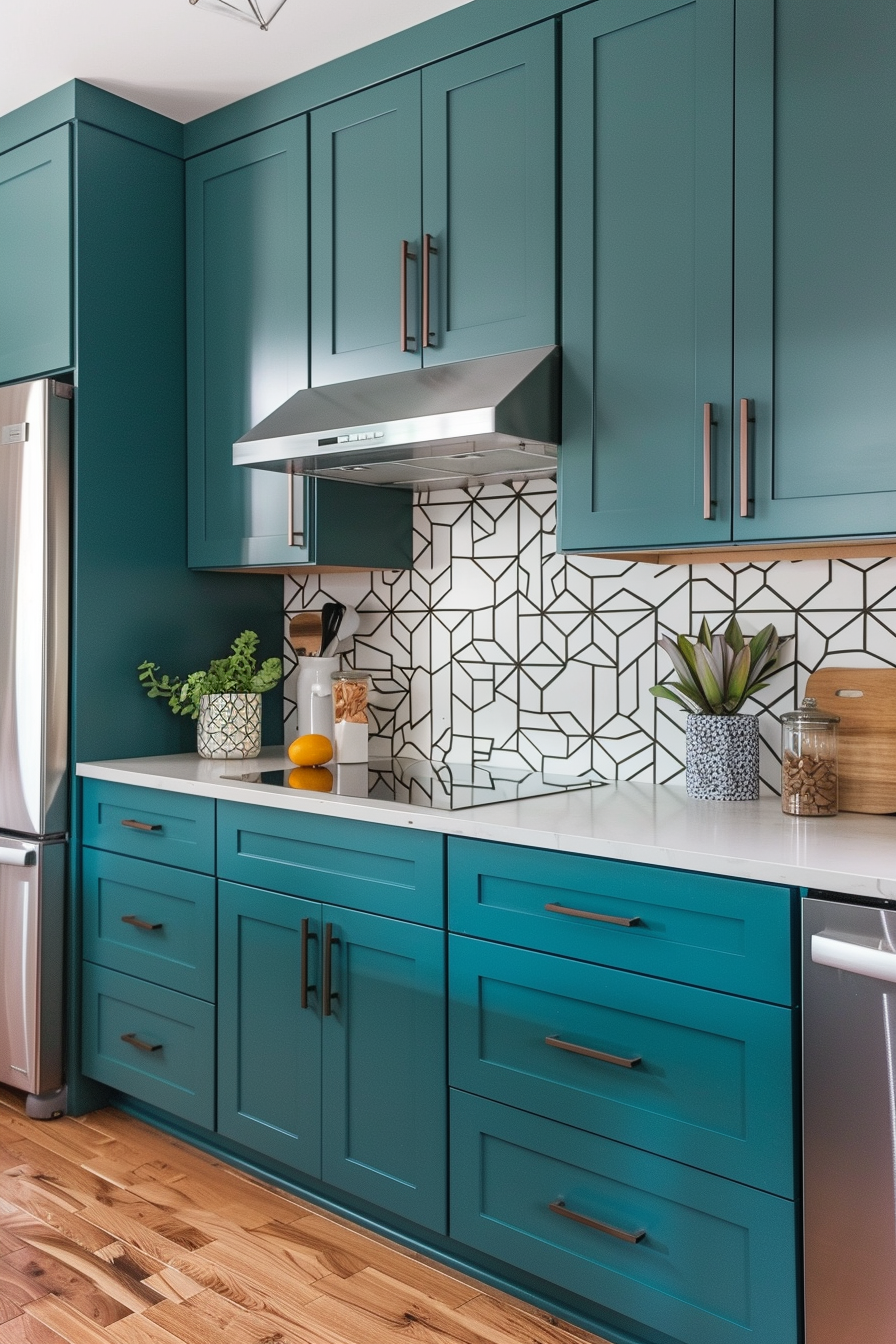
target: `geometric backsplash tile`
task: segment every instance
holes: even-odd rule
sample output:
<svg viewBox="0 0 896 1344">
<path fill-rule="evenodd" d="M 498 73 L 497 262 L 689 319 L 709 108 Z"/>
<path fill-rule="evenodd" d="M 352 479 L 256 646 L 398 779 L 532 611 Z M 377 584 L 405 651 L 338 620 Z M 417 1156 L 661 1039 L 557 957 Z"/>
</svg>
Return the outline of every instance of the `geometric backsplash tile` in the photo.
<svg viewBox="0 0 896 1344">
<path fill-rule="evenodd" d="M 735 612 L 745 632 L 754 632 L 770 621 L 795 640 L 786 649 L 786 664 L 748 709 L 760 713 L 764 790 L 779 791 L 779 714 L 800 703 L 808 674 L 823 663 L 845 666 L 896 666 L 896 559 L 782 561 L 673 566 L 557 555 L 555 547 L 556 487 L 548 481 L 421 495 L 414 509 L 415 565 L 413 570 L 285 578 L 285 615 L 335 599 L 358 608 L 362 624 L 344 664 L 373 672 L 371 753 L 457 761 L 486 760 L 535 768 L 563 763 L 575 771 L 591 768 L 609 778 L 683 783 L 684 713 L 651 697 L 649 688 L 672 671 L 656 641 L 662 633 L 696 632 L 705 614 L 713 630 L 724 626 Z M 295 657 L 286 642 L 286 741 L 295 734 Z"/>
</svg>

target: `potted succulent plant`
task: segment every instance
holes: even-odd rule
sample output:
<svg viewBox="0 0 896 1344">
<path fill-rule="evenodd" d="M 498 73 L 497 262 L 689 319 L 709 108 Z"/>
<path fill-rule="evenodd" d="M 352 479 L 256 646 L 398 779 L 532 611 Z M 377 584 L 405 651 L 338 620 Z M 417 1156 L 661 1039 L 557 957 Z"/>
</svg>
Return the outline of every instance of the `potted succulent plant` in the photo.
<svg viewBox="0 0 896 1344">
<path fill-rule="evenodd" d="M 281 659 L 275 657 L 266 659 L 258 669 L 254 655 L 260 639 L 254 631 L 243 631 L 233 642 L 230 656 L 210 662 L 209 669 L 191 673 L 185 678 L 155 675 L 159 670 L 156 664 L 146 661 L 138 667 L 138 677 L 150 698 L 165 698 L 174 714 L 190 715 L 197 722 L 197 748 L 200 756 L 211 759 L 244 759 L 258 756 L 261 748 L 261 694 L 276 686 L 282 675 Z"/>
<path fill-rule="evenodd" d="M 658 642 L 671 659 L 679 680 L 651 687 L 653 696 L 671 701 L 687 712 L 686 739 L 686 785 L 689 796 L 700 799 L 730 801 L 753 800 L 759 797 L 759 736 L 757 715 L 739 713 L 746 699 L 769 684 L 767 678 L 777 669 L 781 650 L 791 637 L 780 638 L 771 624 L 746 641 L 736 618 L 732 618 L 724 634 L 712 634 L 705 617 L 696 642 L 681 634 L 674 641 L 664 636 Z"/>
</svg>

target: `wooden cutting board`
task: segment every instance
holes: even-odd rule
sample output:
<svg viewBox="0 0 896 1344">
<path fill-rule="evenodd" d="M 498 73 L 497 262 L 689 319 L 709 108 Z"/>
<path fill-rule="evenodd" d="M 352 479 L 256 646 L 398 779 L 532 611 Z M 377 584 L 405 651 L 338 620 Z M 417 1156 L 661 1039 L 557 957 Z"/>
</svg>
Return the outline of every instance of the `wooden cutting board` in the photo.
<svg viewBox="0 0 896 1344">
<path fill-rule="evenodd" d="M 875 813 L 896 813 L 896 669 L 827 667 L 810 674 L 805 695 L 815 698 L 819 709 L 840 716 L 838 747 L 839 763 L 839 807 L 844 811 Z"/>
</svg>

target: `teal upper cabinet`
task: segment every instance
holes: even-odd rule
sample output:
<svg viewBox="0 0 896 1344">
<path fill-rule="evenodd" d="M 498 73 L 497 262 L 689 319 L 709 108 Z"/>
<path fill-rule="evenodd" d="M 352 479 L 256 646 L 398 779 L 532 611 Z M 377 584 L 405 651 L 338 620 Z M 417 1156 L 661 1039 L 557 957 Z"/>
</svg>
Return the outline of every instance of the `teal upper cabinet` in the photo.
<svg viewBox="0 0 896 1344">
<path fill-rule="evenodd" d="M 419 364 L 418 302 L 420 242 L 420 74 L 416 72 L 324 107 L 311 115 L 312 227 L 312 381 L 316 385 L 393 372 Z M 409 329 L 403 352 L 400 337 L 402 294 Z"/>
<path fill-rule="evenodd" d="M 743 450 L 748 499 L 738 498 L 734 535 L 745 540 L 896 532 L 896 104 L 891 91 L 896 60 L 896 9 L 890 0 L 865 0 L 856 6 L 821 0 L 737 0 L 735 406 L 746 402 Z"/>
<path fill-rule="evenodd" d="M 560 459 L 560 543 L 565 550 L 714 543 L 730 538 L 732 263 L 731 251 L 733 3 L 727 0 L 601 0 L 564 18 L 563 346 L 565 351 L 563 440 Z"/>
<path fill-rule="evenodd" d="M 556 278 L 555 25 L 551 21 L 492 42 L 320 109 L 311 115 L 312 383 L 316 385 L 549 344 L 556 340 Z"/>
<path fill-rule="evenodd" d="M 70 367 L 73 362 L 72 339 L 72 229 L 70 128 L 65 125 L 0 156 L 0 383 L 24 379 Z"/>
<path fill-rule="evenodd" d="M 423 73 L 423 234 L 432 240 L 423 250 L 421 282 L 427 289 L 428 332 L 423 337 L 424 364 L 435 364 L 555 343 L 556 335 L 555 25 L 541 24 L 428 67 Z"/>
<path fill-rule="evenodd" d="M 412 559 L 411 492 L 305 480 L 282 473 L 232 466 L 233 442 L 297 391 L 308 386 L 308 118 L 298 117 L 193 159 L 187 165 L 187 247 L 189 563 L 194 568 L 261 566 L 345 565 L 372 568 L 409 566 Z"/>
<path fill-rule="evenodd" d="M 194 566 L 257 565 L 306 562 L 308 556 L 302 483 L 279 473 L 232 467 L 232 442 L 308 382 L 307 323 L 307 119 L 302 116 L 189 161 L 187 168 L 187 274 L 189 410 L 189 563 Z M 286 536 L 291 513 L 294 536 Z M 289 508 L 289 491 L 295 492 L 294 508 Z"/>
</svg>

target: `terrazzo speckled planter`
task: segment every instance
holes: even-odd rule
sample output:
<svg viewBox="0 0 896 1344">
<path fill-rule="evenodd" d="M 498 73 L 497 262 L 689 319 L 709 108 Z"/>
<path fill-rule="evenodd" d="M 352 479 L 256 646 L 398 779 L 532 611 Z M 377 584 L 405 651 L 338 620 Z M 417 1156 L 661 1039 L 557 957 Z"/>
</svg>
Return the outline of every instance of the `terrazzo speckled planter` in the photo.
<svg viewBox="0 0 896 1344">
<path fill-rule="evenodd" d="M 245 759 L 257 757 L 261 749 L 261 693 L 220 693 L 201 697 L 197 730 L 197 749 L 200 756 L 209 759 Z"/>
<path fill-rule="evenodd" d="M 696 799 L 723 801 L 751 801 L 759 798 L 759 738 L 758 715 L 705 715 L 689 714 L 686 726 L 686 788 L 689 796 Z"/>
</svg>

